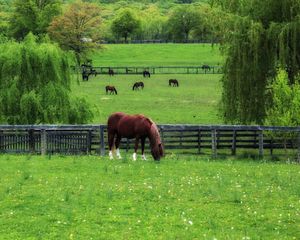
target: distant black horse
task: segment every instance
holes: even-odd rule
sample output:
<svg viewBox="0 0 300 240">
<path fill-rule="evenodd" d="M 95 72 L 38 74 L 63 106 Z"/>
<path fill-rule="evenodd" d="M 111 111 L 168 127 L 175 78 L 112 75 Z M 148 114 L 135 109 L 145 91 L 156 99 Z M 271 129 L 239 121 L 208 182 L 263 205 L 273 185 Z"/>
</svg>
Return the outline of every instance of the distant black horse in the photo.
<svg viewBox="0 0 300 240">
<path fill-rule="evenodd" d="M 169 86 L 174 86 L 179 87 L 179 83 L 178 80 L 174 79 L 170 79 L 169 82 Z"/>
<path fill-rule="evenodd" d="M 149 79 L 151 75 L 149 71 L 145 70 L 143 72 L 143 77 L 149 77 Z"/>
<path fill-rule="evenodd" d="M 144 87 L 144 83 L 142 82 L 137 82 L 135 83 L 134 84 L 132 90 L 139 90 L 140 88 L 143 89 Z"/>
<path fill-rule="evenodd" d="M 211 69 L 212 68 L 208 65 L 202 65 L 201 69 L 202 67 L 202 71 L 203 69 L 206 73 L 206 71 L 210 71 Z"/>
<path fill-rule="evenodd" d="M 111 76 L 114 76 L 115 73 L 114 73 L 113 69 L 109 68 L 108 74 Z"/>
<path fill-rule="evenodd" d="M 109 85 L 105 87 L 106 93 L 107 95 L 109 91 L 111 93 L 109 94 L 114 94 L 114 92 L 117 96 L 117 91 L 115 87 L 113 86 L 109 86 Z"/>
<path fill-rule="evenodd" d="M 94 75 L 96 78 L 97 74 L 97 71 L 94 69 L 86 70 L 85 68 L 82 72 L 82 79 L 83 81 L 87 81 L 89 80 L 89 76 L 92 75 Z"/>
</svg>

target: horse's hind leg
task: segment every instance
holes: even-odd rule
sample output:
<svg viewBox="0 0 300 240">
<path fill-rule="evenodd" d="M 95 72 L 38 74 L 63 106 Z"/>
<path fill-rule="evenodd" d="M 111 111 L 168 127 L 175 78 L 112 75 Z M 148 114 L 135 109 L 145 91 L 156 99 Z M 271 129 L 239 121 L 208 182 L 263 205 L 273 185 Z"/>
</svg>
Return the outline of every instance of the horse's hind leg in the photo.
<svg viewBox="0 0 300 240">
<path fill-rule="evenodd" d="M 142 156 L 142 160 L 146 160 L 146 158 L 144 154 L 145 140 L 145 138 L 141 138 L 141 144 Z"/>
<path fill-rule="evenodd" d="M 117 135 L 116 141 L 115 142 L 116 150 L 116 154 L 118 158 L 119 159 L 123 158 L 121 157 L 119 147 L 121 139 L 121 136 Z"/>
<path fill-rule="evenodd" d="M 112 146 L 113 148 L 114 136 L 116 134 L 109 132 L 108 131 L 108 136 L 109 150 L 109 158 L 112 159 L 113 159 Z"/>
<path fill-rule="evenodd" d="M 133 156 L 133 161 L 136 161 L 137 157 L 137 151 L 139 142 L 139 138 L 136 138 L 135 140 L 135 144 Z"/>
</svg>

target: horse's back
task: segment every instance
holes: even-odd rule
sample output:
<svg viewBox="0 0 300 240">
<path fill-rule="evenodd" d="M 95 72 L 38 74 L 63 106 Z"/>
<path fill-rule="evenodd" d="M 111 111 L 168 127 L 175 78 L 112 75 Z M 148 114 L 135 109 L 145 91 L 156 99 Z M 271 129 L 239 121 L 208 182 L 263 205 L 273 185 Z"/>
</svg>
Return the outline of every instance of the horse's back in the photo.
<svg viewBox="0 0 300 240">
<path fill-rule="evenodd" d="M 119 135 L 129 138 L 134 138 L 138 136 L 143 137 L 143 136 L 147 136 L 151 127 L 151 121 L 143 115 L 139 114 L 137 115 L 126 115 L 121 118 L 118 124 L 118 128 L 117 130 Z"/>
</svg>

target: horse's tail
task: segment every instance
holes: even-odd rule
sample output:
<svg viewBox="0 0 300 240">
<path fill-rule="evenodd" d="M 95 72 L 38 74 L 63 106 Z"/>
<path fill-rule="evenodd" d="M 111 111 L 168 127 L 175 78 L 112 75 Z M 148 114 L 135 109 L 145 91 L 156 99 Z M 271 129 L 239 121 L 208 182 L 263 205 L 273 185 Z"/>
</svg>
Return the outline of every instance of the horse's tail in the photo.
<svg viewBox="0 0 300 240">
<path fill-rule="evenodd" d="M 115 87 L 114 90 L 117 96 L 117 91 Z"/>
<path fill-rule="evenodd" d="M 134 83 L 132 90 L 135 90 L 135 85 Z"/>
<path fill-rule="evenodd" d="M 179 88 L 179 82 L 177 80 L 177 85 Z"/>
</svg>

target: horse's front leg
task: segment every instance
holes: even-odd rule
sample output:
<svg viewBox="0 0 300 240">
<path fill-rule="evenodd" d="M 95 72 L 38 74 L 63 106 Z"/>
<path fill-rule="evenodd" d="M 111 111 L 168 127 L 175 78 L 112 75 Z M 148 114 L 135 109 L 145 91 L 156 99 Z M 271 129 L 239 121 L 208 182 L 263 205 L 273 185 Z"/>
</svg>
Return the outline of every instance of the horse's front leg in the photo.
<svg viewBox="0 0 300 240">
<path fill-rule="evenodd" d="M 141 137 L 141 144 L 142 156 L 142 160 L 146 160 L 146 158 L 144 154 L 145 140 L 144 136 L 142 139 Z"/>
<path fill-rule="evenodd" d="M 119 146 L 121 141 L 121 136 L 117 135 L 116 141 L 115 142 L 116 150 L 116 154 L 119 160 L 120 159 L 122 158 L 120 154 Z"/>
<path fill-rule="evenodd" d="M 136 161 L 137 157 L 137 151 L 139 142 L 139 138 L 137 137 L 135 140 L 135 144 L 133 156 L 133 161 Z"/>
</svg>

